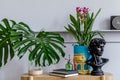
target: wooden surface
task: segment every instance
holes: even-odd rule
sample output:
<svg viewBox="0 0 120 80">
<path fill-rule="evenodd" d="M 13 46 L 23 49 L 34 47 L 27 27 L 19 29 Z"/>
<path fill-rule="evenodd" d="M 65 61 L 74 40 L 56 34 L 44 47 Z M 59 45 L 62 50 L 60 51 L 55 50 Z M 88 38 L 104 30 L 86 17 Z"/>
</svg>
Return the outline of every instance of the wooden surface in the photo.
<svg viewBox="0 0 120 80">
<path fill-rule="evenodd" d="M 75 76 L 64 78 L 55 76 L 51 76 L 46 74 L 43 74 L 38 76 L 34 76 L 26 74 L 24 74 L 21 76 L 21 80 L 113 80 L 113 75 L 109 73 L 104 73 L 106 74 L 102 76 L 98 76 L 86 75 L 81 75 Z"/>
</svg>

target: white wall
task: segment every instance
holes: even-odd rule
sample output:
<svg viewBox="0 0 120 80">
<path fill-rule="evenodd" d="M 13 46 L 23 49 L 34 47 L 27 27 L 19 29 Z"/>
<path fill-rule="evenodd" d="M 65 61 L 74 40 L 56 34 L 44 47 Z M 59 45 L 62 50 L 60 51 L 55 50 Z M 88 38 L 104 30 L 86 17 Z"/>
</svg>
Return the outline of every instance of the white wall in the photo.
<svg viewBox="0 0 120 80">
<path fill-rule="evenodd" d="M 64 27 L 68 22 L 69 24 L 69 16 L 67 15 L 71 14 L 75 15 L 75 7 L 80 6 L 84 7 L 85 6 L 90 8 L 90 10 L 95 12 L 100 8 L 102 8 L 102 10 L 98 17 L 97 17 L 96 21 L 94 25 L 94 29 L 109 29 L 110 25 L 109 23 L 109 19 L 111 15 L 119 15 L 120 13 L 120 4 L 119 6 L 120 0 L 49 0 L 25 0 L 0 0 L 0 19 L 6 18 L 11 19 L 13 19 L 17 21 L 23 21 L 30 25 L 34 31 L 38 31 L 43 28 L 50 31 L 63 31 L 65 30 Z M 120 65 L 119 63 L 120 49 L 119 51 L 120 45 L 120 39 L 119 37 L 120 33 L 112 33 L 108 32 L 110 33 L 105 33 L 105 38 L 108 43 L 107 43 L 105 48 L 103 57 L 109 58 L 110 60 L 103 68 L 104 71 L 113 73 L 114 75 L 115 80 L 119 80 L 120 78 L 120 74 L 119 69 Z M 10 62 L 5 66 L 0 69 L 0 80 L 20 80 L 20 76 L 24 73 L 27 73 L 29 68 L 28 64 L 27 55 L 20 60 L 16 57 Z M 66 54 L 70 54 L 73 55 L 73 51 L 72 44 L 71 42 L 75 42 L 74 41 L 68 33 L 62 33 L 62 34 L 65 39 L 67 48 L 65 50 Z M 44 71 L 51 71 L 53 70 L 51 69 L 64 67 L 64 59 L 60 59 L 62 60 L 56 65 L 52 65 L 48 67 L 44 68 Z M 66 41 L 71 41 L 69 42 Z"/>
<path fill-rule="evenodd" d="M 102 57 L 110 59 L 109 60 L 109 62 L 102 67 L 104 68 L 102 68 L 104 72 L 109 72 L 113 74 L 114 76 L 114 80 L 119 80 L 120 78 L 119 74 L 120 75 L 119 69 L 120 67 L 119 61 L 120 59 L 119 55 L 120 56 L 119 52 L 120 54 L 120 36 L 119 38 L 120 32 L 102 32 L 104 35 L 105 39 L 107 43 L 105 46 L 104 51 L 104 53 Z M 70 53 L 72 56 L 73 54 L 73 50 L 72 45 L 74 42 L 73 38 L 67 33 L 62 33 L 63 36 L 66 42 L 67 48 L 65 50 L 67 55 L 67 53 Z"/>
<path fill-rule="evenodd" d="M 66 25 L 70 22 L 69 19 L 69 14 L 71 14 L 75 15 L 75 9 L 77 6 L 84 7 L 84 6 L 90 8 L 90 11 L 93 12 L 98 12 L 96 11 L 100 8 L 102 8 L 102 10 L 97 19 L 96 20 L 94 29 L 109 29 L 109 19 L 111 15 L 119 15 L 120 13 L 120 8 L 119 10 L 120 4 L 119 6 L 120 1 L 118 0 L 49 0 L 51 1 L 45 0 L 11 0 L 0 0 L 0 20 L 4 18 L 12 19 L 18 21 L 23 21 L 30 25 L 33 30 L 36 31 L 41 31 L 39 30 L 44 29 L 48 31 L 61 31 L 65 30 L 64 27 Z"/>
<path fill-rule="evenodd" d="M 119 69 L 120 67 L 119 61 L 120 59 L 120 36 L 119 38 L 120 32 L 106 32 L 104 33 L 105 39 L 107 43 L 104 49 L 104 53 L 102 57 L 110 59 L 109 60 L 109 62 L 103 66 L 104 73 L 105 72 L 109 72 L 113 74 L 114 76 L 114 80 L 119 80 L 120 78 L 119 74 L 120 75 Z M 28 63 L 29 63 L 28 60 L 28 56 L 27 54 L 20 60 L 16 57 L 10 62 L 5 66 L 0 69 L 0 80 L 20 80 L 20 76 L 24 73 L 27 73 L 29 69 L 29 67 L 30 67 Z M 73 58 L 73 47 L 72 45 L 74 41 L 70 34 L 69 34 L 65 32 L 66 33 L 59 33 L 64 37 L 65 41 L 65 45 L 68 46 L 64 49 L 66 53 L 66 57 L 68 57 L 69 54 L 71 54 L 71 58 Z M 44 71 L 47 72 L 51 71 L 56 68 L 64 68 L 66 62 L 62 57 L 60 61 L 58 64 L 54 65 L 52 65 L 48 67 L 43 68 Z"/>
</svg>

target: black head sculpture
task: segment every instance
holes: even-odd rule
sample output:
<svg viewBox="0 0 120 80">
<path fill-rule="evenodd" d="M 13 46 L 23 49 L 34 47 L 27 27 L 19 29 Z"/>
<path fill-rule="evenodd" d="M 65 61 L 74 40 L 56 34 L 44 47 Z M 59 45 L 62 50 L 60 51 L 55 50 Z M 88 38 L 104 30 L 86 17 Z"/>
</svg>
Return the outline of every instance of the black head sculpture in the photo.
<svg viewBox="0 0 120 80">
<path fill-rule="evenodd" d="M 101 69 L 101 68 L 104 64 L 108 62 L 108 59 L 104 58 L 101 57 L 103 53 L 105 44 L 106 44 L 105 40 L 101 38 L 95 38 L 91 40 L 89 47 L 89 51 L 92 56 L 92 58 L 86 62 L 88 65 L 92 66 L 93 70 L 92 69 L 91 75 L 98 75 L 99 76 L 104 75 L 104 73 Z"/>
<path fill-rule="evenodd" d="M 89 50 L 91 55 L 93 55 L 93 54 L 98 56 L 102 56 L 105 44 L 106 44 L 105 40 L 101 38 L 96 38 L 92 39 L 91 43 L 90 41 Z"/>
</svg>

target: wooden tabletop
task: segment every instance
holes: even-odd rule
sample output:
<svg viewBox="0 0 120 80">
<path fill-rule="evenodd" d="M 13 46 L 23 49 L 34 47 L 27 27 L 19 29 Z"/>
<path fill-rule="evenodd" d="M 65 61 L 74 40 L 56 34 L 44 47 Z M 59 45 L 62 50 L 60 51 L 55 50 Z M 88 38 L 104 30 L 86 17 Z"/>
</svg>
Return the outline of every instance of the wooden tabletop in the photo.
<svg viewBox="0 0 120 80">
<path fill-rule="evenodd" d="M 110 73 L 106 73 L 102 76 L 98 76 L 86 75 L 81 75 L 68 77 L 66 78 L 54 76 L 51 76 L 47 74 L 38 75 L 34 76 L 32 75 L 24 74 L 21 76 L 21 80 L 113 80 L 113 75 Z"/>
</svg>

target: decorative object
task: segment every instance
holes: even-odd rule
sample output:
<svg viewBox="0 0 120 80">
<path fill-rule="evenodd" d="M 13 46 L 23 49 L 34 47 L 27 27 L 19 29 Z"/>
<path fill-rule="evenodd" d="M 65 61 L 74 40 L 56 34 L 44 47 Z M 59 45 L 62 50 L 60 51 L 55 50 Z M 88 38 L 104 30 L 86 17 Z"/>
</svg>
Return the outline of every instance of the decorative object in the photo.
<svg viewBox="0 0 120 80">
<path fill-rule="evenodd" d="M 64 58 L 68 61 L 67 62 L 65 66 L 65 69 L 68 70 L 73 70 L 73 64 L 71 62 L 70 56 L 69 54 L 69 59 Z"/>
<path fill-rule="evenodd" d="M 90 73 L 90 67 L 86 64 L 86 60 L 90 60 L 88 59 L 91 58 L 90 54 L 88 52 L 88 47 L 86 46 L 81 46 L 75 45 L 74 48 L 74 70 L 78 70 L 79 74 L 86 74 Z"/>
<path fill-rule="evenodd" d="M 43 74 L 43 70 L 41 66 L 36 66 L 34 61 L 29 61 L 28 70 L 29 75 L 39 75 Z"/>
<path fill-rule="evenodd" d="M 49 72 L 49 75 L 55 76 L 64 77 L 74 76 L 78 75 L 78 72 L 76 70 L 72 70 L 60 69 L 54 69 L 53 72 Z"/>
<path fill-rule="evenodd" d="M 102 66 L 108 62 L 108 59 L 104 58 L 101 57 L 103 53 L 105 44 L 106 44 L 105 40 L 100 38 L 96 38 L 92 39 L 92 41 L 90 42 L 89 49 L 90 53 L 92 56 L 93 57 L 89 60 L 87 62 L 88 65 L 92 66 L 93 70 L 92 69 L 91 75 L 94 75 L 99 76 L 104 75 L 104 72 L 101 70 Z"/>
<path fill-rule="evenodd" d="M 120 16 L 111 16 L 111 20 L 110 18 L 111 22 L 110 20 L 110 27 L 111 25 L 110 29 L 119 30 L 120 30 Z"/>
<path fill-rule="evenodd" d="M 77 73 L 65 74 L 58 73 L 50 72 L 49 75 L 53 76 L 64 77 L 77 76 L 79 74 Z"/>
<path fill-rule="evenodd" d="M 80 74 L 88 74 L 90 72 L 89 69 L 84 69 L 88 67 L 83 67 L 83 66 L 87 64 L 85 64 L 86 60 L 90 59 L 91 56 L 89 56 L 90 54 L 88 52 L 88 47 L 91 40 L 91 39 L 97 35 L 100 35 L 98 36 L 103 37 L 101 34 L 101 33 L 93 31 L 92 30 L 93 24 L 96 18 L 101 10 L 100 8 L 94 17 L 94 15 L 93 11 L 90 15 L 89 10 L 89 9 L 85 7 L 83 8 L 77 7 L 76 10 L 76 17 L 75 17 L 72 15 L 70 15 L 70 18 L 71 22 L 72 23 L 68 24 L 67 28 L 65 25 L 65 28 L 68 32 L 72 34 L 72 35 L 76 41 L 76 43 L 78 44 L 74 45 L 74 54 L 75 54 L 74 58 L 75 62 L 74 60 L 75 66 L 74 64 L 75 69 L 77 69 L 78 70 Z M 82 66 L 82 67 L 78 67 L 78 65 Z M 79 48 L 80 45 L 80 48 L 83 48 L 81 49 L 79 49 Z M 86 51 L 83 51 L 84 50 Z M 81 52 L 78 52 L 79 51 Z M 81 60 L 82 59 L 84 60 Z M 82 62 L 84 63 L 81 63 Z M 81 65 L 82 64 L 84 65 Z"/>
<path fill-rule="evenodd" d="M 34 76 L 39 75 L 43 74 L 43 70 L 41 69 L 31 69 L 33 70 L 29 70 L 29 74 L 32 75 L 36 75 Z"/>
<path fill-rule="evenodd" d="M 64 45 L 64 40 L 58 33 L 50 32 L 41 31 L 37 34 L 35 34 L 35 32 L 31 30 L 29 26 L 23 22 L 16 23 L 14 20 L 9 20 L 5 18 L 5 19 L 2 20 L 3 23 L 0 24 L 0 56 L 0 67 L 5 64 L 7 63 L 8 59 L 12 60 L 15 55 L 14 53 L 16 52 L 17 56 L 21 59 L 26 53 L 28 53 L 29 56 L 28 57 L 29 61 L 34 61 L 36 67 L 37 66 L 48 66 L 52 64 L 58 63 L 60 59 L 60 56 L 64 57 L 65 56 L 65 52 L 63 51 L 62 47 L 66 47 Z M 28 52 L 26 51 L 30 51 Z M 10 55 L 10 59 L 9 57 Z"/>
<path fill-rule="evenodd" d="M 75 70 L 72 70 L 60 69 L 54 69 L 53 72 L 56 73 L 66 74 L 70 74 L 79 73 Z"/>
</svg>

